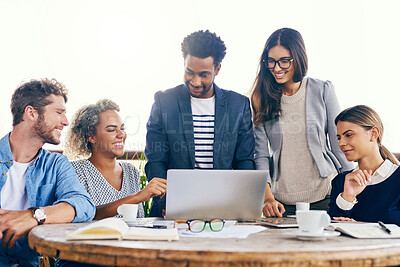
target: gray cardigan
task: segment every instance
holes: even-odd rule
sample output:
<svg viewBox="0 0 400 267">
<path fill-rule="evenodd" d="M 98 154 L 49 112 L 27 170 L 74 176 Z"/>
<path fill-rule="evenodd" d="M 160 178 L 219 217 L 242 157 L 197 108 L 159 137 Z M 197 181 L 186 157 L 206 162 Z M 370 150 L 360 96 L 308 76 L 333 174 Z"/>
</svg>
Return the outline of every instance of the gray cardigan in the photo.
<svg viewBox="0 0 400 267">
<path fill-rule="evenodd" d="M 338 144 L 336 126 L 334 123 L 335 117 L 341 112 L 339 105 L 332 83 L 328 81 L 323 81 L 316 79 L 308 78 L 306 92 L 306 131 L 308 147 L 319 171 L 320 177 L 326 177 L 336 172 L 340 172 L 353 169 L 353 164 L 347 161 L 344 155 L 340 150 Z M 276 181 L 278 178 L 278 171 L 282 140 L 280 117 L 264 122 L 264 124 L 254 127 L 255 143 L 255 157 L 256 169 L 269 170 L 268 182 L 271 183 L 271 179 Z"/>
</svg>

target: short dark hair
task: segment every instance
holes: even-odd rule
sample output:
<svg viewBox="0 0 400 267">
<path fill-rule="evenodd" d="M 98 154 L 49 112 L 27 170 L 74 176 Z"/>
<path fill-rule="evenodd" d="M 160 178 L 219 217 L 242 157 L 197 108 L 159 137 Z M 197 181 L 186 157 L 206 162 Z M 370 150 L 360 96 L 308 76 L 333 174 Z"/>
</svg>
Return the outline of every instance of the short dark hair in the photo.
<svg viewBox="0 0 400 267">
<path fill-rule="evenodd" d="M 210 56 L 213 57 L 215 68 L 219 65 L 223 59 L 226 53 L 226 47 L 223 41 L 214 33 L 212 33 L 208 30 L 204 31 L 200 30 L 189 35 L 185 37 L 181 45 L 181 50 L 185 59 L 188 54 L 200 58 L 206 58 Z"/>
<path fill-rule="evenodd" d="M 22 121 L 23 115 L 27 106 L 31 106 L 35 109 L 41 114 L 44 107 L 51 103 L 51 102 L 48 96 L 53 95 L 58 95 L 63 97 L 65 102 L 67 102 L 67 96 L 68 92 L 64 85 L 59 82 L 55 79 L 49 79 L 45 78 L 40 80 L 31 80 L 28 82 L 22 83 L 15 91 L 12 96 L 11 103 L 11 110 L 13 117 L 13 126 L 17 125 Z"/>
</svg>

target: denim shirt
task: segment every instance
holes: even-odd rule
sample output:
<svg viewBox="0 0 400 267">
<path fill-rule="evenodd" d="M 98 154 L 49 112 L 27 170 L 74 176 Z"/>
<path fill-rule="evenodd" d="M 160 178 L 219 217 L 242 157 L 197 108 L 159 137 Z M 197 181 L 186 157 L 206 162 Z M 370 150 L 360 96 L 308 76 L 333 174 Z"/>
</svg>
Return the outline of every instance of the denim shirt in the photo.
<svg viewBox="0 0 400 267">
<path fill-rule="evenodd" d="M 75 171 L 71 164 L 66 157 L 58 153 L 52 153 L 41 148 L 34 160 L 34 163 L 29 166 L 26 173 L 26 186 L 29 203 L 31 207 L 43 207 L 53 205 L 62 202 L 69 203 L 75 210 L 75 219 L 71 222 L 83 222 L 92 220 L 95 214 L 95 206 L 79 180 Z M 17 241 L 13 248 L 9 248 L 0 246 L 0 266 L 6 266 L 15 263 L 19 263 L 24 266 L 38 266 L 38 253 L 29 248 L 27 235 Z M 8 176 L 7 174 L 9 169 L 13 164 L 13 159 L 9 142 L 9 133 L 0 140 L 0 190 L 4 185 Z"/>
</svg>

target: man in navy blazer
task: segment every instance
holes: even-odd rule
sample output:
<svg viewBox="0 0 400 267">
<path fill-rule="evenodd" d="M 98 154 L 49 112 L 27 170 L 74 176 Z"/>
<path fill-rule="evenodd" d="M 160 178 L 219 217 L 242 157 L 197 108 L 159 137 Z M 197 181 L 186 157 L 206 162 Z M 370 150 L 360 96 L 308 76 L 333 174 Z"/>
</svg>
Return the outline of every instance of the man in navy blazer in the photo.
<svg viewBox="0 0 400 267">
<path fill-rule="evenodd" d="M 167 169 L 255 169 L 254 156 L 255 143 L 253 133 L 250 107 L 248 98 L 235 92 L 221 89 L 213 82 L 221 67 L 221 62 L 225 55 L 226 48 L 224 42 L 215 34 L 208 31 L 196 31 L 185 37 L 181 45 L 184 59 L 185 72 L 184 77 L 184 83 L 174 88 L 157 92 L 154 97 L 155 99 L 147 125 L 146 145 L 145 152 L 147 161 L 145 171 L 149 181 L 155 177 L 166 178 Z M 165 198 L 154 197 L 150 216 L 161 216 L 165 207 Z"/>
</svg>

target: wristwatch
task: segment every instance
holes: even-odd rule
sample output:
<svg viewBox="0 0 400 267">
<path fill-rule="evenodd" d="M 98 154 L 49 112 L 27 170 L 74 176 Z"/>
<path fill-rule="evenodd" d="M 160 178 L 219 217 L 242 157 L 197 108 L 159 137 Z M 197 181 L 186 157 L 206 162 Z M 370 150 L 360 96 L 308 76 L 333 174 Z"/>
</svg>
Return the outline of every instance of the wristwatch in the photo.
<svg viewBox="0 0 400 267">
<path fill-rule="evenodd" d="M 38 221 L 38 225 L 42 225 L 45 221 L 46 219 L 46 215 L 45 211 L 41 208 L 37 207 L 31 207 L 27 209 L 30 210 L 31 210 L 34 218 Z"/>
</svg>

